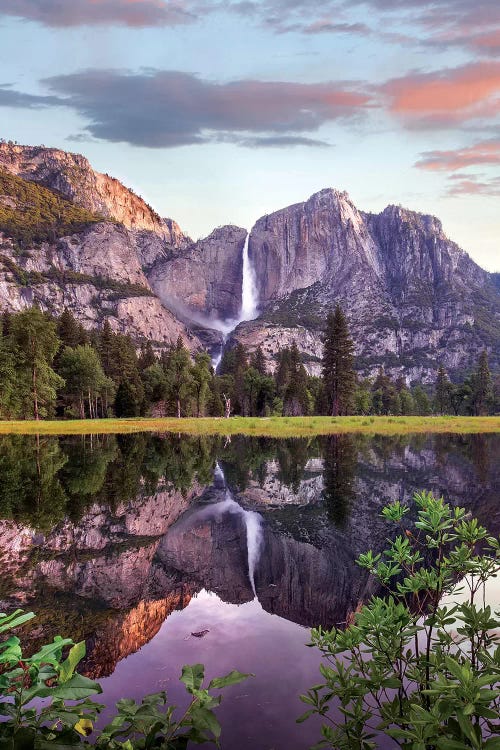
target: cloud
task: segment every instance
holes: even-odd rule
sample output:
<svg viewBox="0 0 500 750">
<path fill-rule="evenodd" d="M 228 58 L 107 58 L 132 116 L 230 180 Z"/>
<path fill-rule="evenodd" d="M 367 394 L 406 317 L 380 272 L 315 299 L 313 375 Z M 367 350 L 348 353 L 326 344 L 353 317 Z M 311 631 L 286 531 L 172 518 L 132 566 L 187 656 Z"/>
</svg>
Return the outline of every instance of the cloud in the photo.
<svg viewBox="0 0 500 750">
<path fill-rule="evenodd" d="M 310 84 L 275 81 L 242 80 L 225 83 L 206 81 L 195 75 L 177 71 L 145 71 L 138 73 L 110 70 L 92 70 L 49 78 L 44 81 L 56 99 L 79 113 L 85 121 L 85 129 L 93 137 L 108 141 L 157 148 L 202 143 L 224 138 L 229 133 L 234 137 L 239 135 L 242 145 L 249 145 L 249 138 L 259 136 L 260 141 L 254 141 L 254 145 L 300 145 L 313 145 L 304 135 L 316 131 L 326 123 L 354 118 L 371 106 L 370 97 L 352 83 L 336 82 Z"/>
<path fill-rule="evenodd" d="M 456 174 L 449 177 L 450 182 L 447 194 L 450 196 L 468 196 L 475 195 L 491 197 L 495 197 L 500 196 L 500 177 L 487 178 L 483 176 L 462 174 Z"/>
<path fill-rule="evenodd" d="M 250 148 L 284 148 L 297 146 L 316 147 L 331 147 L 331 144 L 323 140 L 297 136 L 276 136 L 244 137 L 232 136 L 226 137 L 223 136 L 216 139 L 220 142 L 230 142 L 242 146 Z"/>
<path fill-rule="evenodd" d="M 0 84 L 0 106 L 30 109 L 37 109 L 52 106 L 60 106 L 65 102 L 56 96 L 41 96 L 28 94 L 14 90 L 10 84 Z"/>
<path fill-rule="evenodd" d="M 495 118 L 500 112 L 500 61 L 482 61 L 464 65 L 460 67 L 427 73 L 411 73 L 389 81 L 379 88 L 388 98 L 390 111 L 411 126 L 422 127 L 446 127 L 455 126 L 479 119 Z"/>
<path fill-rule="evenodd" d="M 0 0 L 0 14 L 36 21 L 51 27 L 68 27 L 86 25 L 96 25 L 117 24 L 131 27 L 172 26 L 192 22 L 196 17 L 182 0 L 178 2 L 167 0 Z"/>
<path fill-rule="evenodd" d="M 305 26 L 301 29 L 304 33 L 309 34 L 338 33 L 368 35 L 372 33 L 371 29 L 367 25 L 360 23 L 344 23 L 334 22 L 329 19 L 319 19 Z"/>
<path fill-rule="evenodd" d="M 463 169 L 471 166 L 484 165 L 500 165 L 500 140 L 490 140 L 477 143 L 471 146 L 466 147 L 453 150 L 438 150 L 425 152 L 421 154 L 421 158 L 416 162 L 415 166 L 419 168 L 431 171 L 453 171 Z"/>
</svg>

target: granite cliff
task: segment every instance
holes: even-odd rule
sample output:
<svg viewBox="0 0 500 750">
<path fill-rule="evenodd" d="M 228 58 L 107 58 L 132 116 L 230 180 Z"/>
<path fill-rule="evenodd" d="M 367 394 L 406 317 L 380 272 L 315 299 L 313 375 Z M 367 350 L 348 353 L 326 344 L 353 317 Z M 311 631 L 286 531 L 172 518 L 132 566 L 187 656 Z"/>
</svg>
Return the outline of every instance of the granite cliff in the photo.
<svg viewBox="0 0 500 750">
<path fill-rule="evenodd" d="M 443 363 L 451 375 L 463 376 L 486 346 L 493 369 L 500 366 L 500 296 L 497 275 L 485 272 L 460 248 L 446 237 L 439 219 L 390 205 L 378 215 L 358 211 L 346 193 L 326 188 L 305 201 L 258 219 L 249 236 L 249 257 L 254 269 L 260 312 L 259 318 L 239 324 L 227 345 L 239 340 L 252 350 L 261 345 L 271 370 L 275 367 L 278 350 L 296 340 L 310 374 L 319 374 L 322 349 L 321 337 L 326 313 L 339 302 L 348 316 L 356 346 L 357 366 L 362 375 L 373 375 L 381 364 L 393 375 L 404 374 L 408 381 L 434 380 L 438 361 Z M 56 314 L 68 306 L 86 327 L 99 326 L 106 316 L 115 330 L 128 332 L 138 341 L 148 338 L 161 348 L 182 336 L 191 351 L 206 347 L 213 353 L 220 351 L 222 336 L 239 317 L 242 303 L 243 264 L 242 255 L 247 230 L 234 226 L 218 227 L 206 238 L 193 242 L 172 219 L 161 218 L 145 201 L 115 179 L 95 171 L 85 157 L 55 149 L 0 143 L 0 174 L 19 181 L 0 190 L 0 307 L 16 311 L 34 302 Z M 39 203 L 49 199 L 87 213 L 79 223 L 20 242 L 11 225 L 17 215 L 19 226 L 43 220 L 19 196 L 22 186 L 37 186 Z"/>
<path fill-rule="evenodd" d="M 0 143 L 0 298 L 1 308 L 14 311 L 35 303 L 57 315 L 67 306 L 87 328 L 99 326 L 106 316 L 114 330 L 130 333 L 137 341 L 148 339 L 160 347 L 173 343 L 180 335 L 191 350 L 220 347 L 221 333 L 217 330 L 219 318 L 236 318 L 241 304 L 241 254 L 246 232 L 236 227 L 221 227 L 206 238 L 194 243 L 172 219 L 161 218 L 145 201 L 115 179 L 95 171 L 85 157 L 60 150 Z M 72 205 L 86 211 L 74 226 L 59 217 L 71 214 Z M 63 224 L 61 228 L 51 230 L 51 222 Z"/>
<path fill-rule="evenodd" d="M 318 374 L 321 349 L 321 331 L 327 311 L 339 302 L 348 316 L 356 344 L 357 366 L 364 374 L 373 374 L 381 363 L 394 373 L 403 372 L 413 380 L 427 377 L 435 372 L 436 362 L 441 361 L 452 373 L 465 370 L 485 346 L 490 350 L 495 365 L 499 364 L 500 299 L 493 275 L 484 271 L 460 248 L 447 238 L 438 219 L 391 205 L 379 214 L 369 214 L 358 210 L 345 192 L 327 189 L 314 195 L 306 202 L 294 205 L 259 219 L 251 231 L 249 251 L 255 271 L 260 298 L 261 316 L 255 321 L 243 323 L 234 335 L 251 349 L 260 344 L 273 368 L 276 349 L 296 339 L 310 373 Z"/>
</svg>

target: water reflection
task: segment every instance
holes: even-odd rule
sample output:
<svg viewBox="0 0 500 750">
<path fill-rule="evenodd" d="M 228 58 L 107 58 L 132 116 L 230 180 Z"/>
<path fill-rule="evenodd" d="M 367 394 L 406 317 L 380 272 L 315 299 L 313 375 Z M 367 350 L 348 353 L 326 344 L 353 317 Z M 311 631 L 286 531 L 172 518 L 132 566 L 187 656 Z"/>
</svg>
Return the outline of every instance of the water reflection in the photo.
<svg viewBox="0 0 500 750">
<path fill-rule="evenodd" d="M 163 643 L 172 622 L 180 623 L 176 638 L 187 637 L 179 651 L 185 661 L 197 660 L 200 647 L 189 629 L 206 630 L 207 657 L 218 674 L 228 655 L 225 644 L 229 638 L 245 647 L 247 635 L 233 631 L 245 613 L 236 616 L 234 607 L 251 606 L 252 628 L 261 629 L 252 664 L 227 664 L 258 674 L 249 692 L 258 700 L 273 673 L 297 692 L 316 681 L 317 655 L 301 650 L 308 634 L 300 628 L 292 638 L 290 627 L 343 624 L 372 592 L 372 583 L 354 561 L 361 551 L 384 546 L 388 528 L 379 516 L 382 505 L 392 499 L 409 500 L 415 490 L 426 488 L 470 509 L 497 535 L 500 530 L 500 512 L 498 504 L 500 438 L 496 435 L 381 437 L 343 435 L 283 441 L 235 438 L 228 444 L 221 438 L 190 438 L 141 434 L 53 438 L 11 436 L 0 439 L 0 608 L 29 607 L 39 614 L 29 634 L 31 648 L 61 632 L 87 641 L 86 673 L 98 678 L 114 674 L 107 685 L 114 696 L 124 668 L 116 665 L 148 643 Z M 276 645 L 268 636 L 271 614 L 287 620 L 288 666 L 279 661 Z M 161 688 L 161 680 L 144 668 L 134 696 Z M 301 710 L 280 705 L 289 719 Z M 303 685 L 295 674 L 299 662 L 303 667 Z M 256 743 L 252 726 L 252 748 L 270 746 Z M 210 618 L 217 609 L 217 624 Z"/>
</svg>

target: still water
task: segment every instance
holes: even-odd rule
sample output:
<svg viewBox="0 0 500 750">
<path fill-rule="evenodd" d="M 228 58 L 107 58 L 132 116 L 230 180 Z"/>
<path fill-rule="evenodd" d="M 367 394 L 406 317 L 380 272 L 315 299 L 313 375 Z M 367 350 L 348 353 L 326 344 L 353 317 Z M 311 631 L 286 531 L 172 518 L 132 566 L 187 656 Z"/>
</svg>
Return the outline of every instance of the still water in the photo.
<svg viewBox="0 0 500 750">
<path fill-rule="evenodd" d="M 307 647 L 310 627 L 346 623 L 358 606 L 374 592 L 373 583 L 354 561 L 363 550 L 383 548 L 389 530 L 379 514 L 387 500 L 410 500 L 414 491 L 426 488 L 470 509 L 494 534 L 500 534 L 500 435 L 375 437 L 340 435 L 313 439 L 195 438 L 140 434 L 53 438 L 14 436 L 0 438 L 0 611 L 19 606 L 39 615 L 24 637 L 32 649 L 59 633 L 88 642 L 82 672 L 101 681 L 104 703 L 111 706 L 121 697 L 141 698 L 146 693 L 166 689 L 172 702 L 182 706 L 186 703 L 178 678 L 183 664 L 204 662 L 209 679 L 235 668 L 256 676 L 225 691 L 220 713 L 224 750 L 303 750 L 319 740 L 318 722 L 294 723 L 303 708 L 298 695 L 319 680 L 319 652 Z"/>
</svg>

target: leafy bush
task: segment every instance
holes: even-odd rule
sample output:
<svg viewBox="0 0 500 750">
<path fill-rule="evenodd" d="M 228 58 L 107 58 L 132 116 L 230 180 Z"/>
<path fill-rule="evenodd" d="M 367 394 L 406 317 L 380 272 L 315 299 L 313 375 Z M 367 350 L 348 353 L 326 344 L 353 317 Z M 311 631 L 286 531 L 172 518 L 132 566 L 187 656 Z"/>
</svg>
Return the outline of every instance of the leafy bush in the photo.
<svg viewBox="0 0 500 750">
<path fill-rule="evenodd" d="M 312 688 L 301 699 L 311 707 L 298 721 L 317 713 L 329 721 L 322 728 L 323 739 L 318 746 L 346 750 L 375 748 L 381 733 L 392 739 L 394 746 L 422 750 L 465 750 L 469 748 L 500 749 L 500 641 L 496 631 L 500 626 L 500 619 L 485 602 L 484 585 L 500 568 L 500 543 L 462 508 L 455 508 L 423 491 L 414 496 L 419 518 L 413 527 L 405 523 L 409 508 L 397 501 L 384 508 L 383 517 L 399 526 L 400 532 L 382 554 L 365 553 L 359 557 L 358 564 L 369 571 L 387 592 L 385 597 L 376 596 L 355 615 L 354 622 L 345 629 L 312 630 L 312 644 L 319 647 L 325 660 L 320 669 L 324 682 Z M 457 599 L 459 582 L 466 595 L 464 602 Z"/>
<path fill-rule="evenodd" d="M 58 750 L 91 744 L 84 739 L 94 731 L 94 721 L 104 706 L 89 699 L 103 691 L 98 683 L 77 673 L 76 668 L 85 655 L 85 642 L 78 643 L 56 636 L 53 643 L 45 645 L 30 658 L 23 655 L 19 637 L 11 635 L 0 644 L 0 748 L 7 750 Z M 118 713 L 98 735 L 93 746 L 101 749 L 118 750 L 180 750 L 186 748 L 189 742 L 219 744 L 221 728 L 213 710 L 221 703 L 221 696 L 213 695 L 213 691 L 238 683 L 251 676 L 234 671 L 221 678 L 214 678 L 204 687 L 204 667 L 200 664 L 183 667 L 181 678 L 190 696 L 189 705 L 179 718 L 175 718 L 176 707 L 167 704 L 166 692 L 146 696 L 139 705 L 129 698 L 117 702 Z M 25 613 L 18 610 L 9 615 L 0 614 L 0 635 L 22 625 L 34 617 L 33 613 Z M 43 699 L 43 703 L 31 704 L 36 699 Z M 63 661 L 63 652 L 67 654 Z"/>
</svg>

